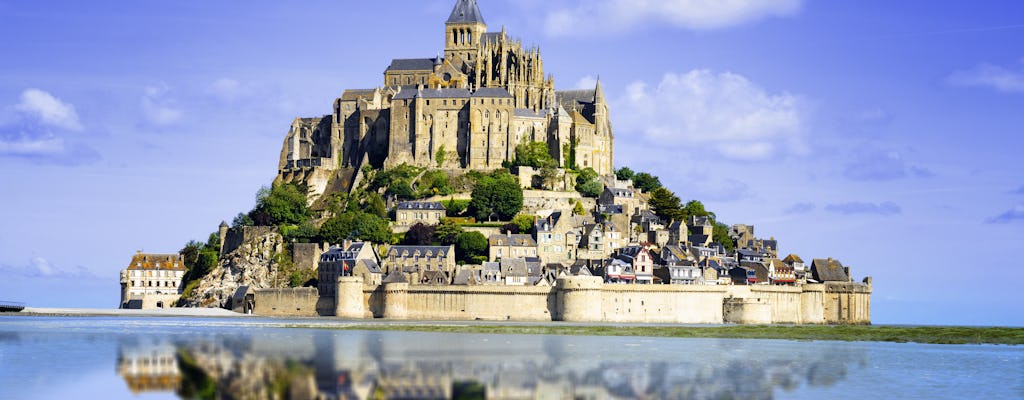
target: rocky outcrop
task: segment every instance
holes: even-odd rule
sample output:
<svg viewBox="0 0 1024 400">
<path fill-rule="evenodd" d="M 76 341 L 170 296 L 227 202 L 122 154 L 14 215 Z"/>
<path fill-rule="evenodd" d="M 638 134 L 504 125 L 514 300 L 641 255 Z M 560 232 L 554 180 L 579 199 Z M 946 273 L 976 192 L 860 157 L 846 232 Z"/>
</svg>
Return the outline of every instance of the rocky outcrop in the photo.
<svg viewBox="0 0 1024 400">
<path fill-rule="evenodd" d="M 248 286 L 253 289 L 270 288 L 274 286 L 278 264 L 274 257 L 284 252 L 284 239 L 274 228 L 248 238 L 232 251 L 222 256 L 218 264 L 201 282 L 184 301 L 185 307 L 218 307 L 227 308 L 232 297 L 240 286 Z"/>
</svg>

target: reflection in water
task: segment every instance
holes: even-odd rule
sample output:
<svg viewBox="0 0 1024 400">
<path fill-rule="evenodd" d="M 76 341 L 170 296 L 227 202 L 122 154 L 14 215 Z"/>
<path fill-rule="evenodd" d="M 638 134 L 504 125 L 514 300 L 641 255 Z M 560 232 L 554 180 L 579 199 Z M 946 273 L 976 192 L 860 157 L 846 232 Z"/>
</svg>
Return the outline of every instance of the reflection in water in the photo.
<svg viewBox="0 0 1024 400">
<path fill-rule="evenodd" d="M 187 398 L 279 398 L 372 399 L 500 398 L 505 399 L 581 398 L 586 399 L 625 398 L 770 399 L 777 390 L 791 391 L 802 387 L 829 387 L 847 378 L 848 368 L 866 365 L 866 353 L 854 347 L 816 343 L 811 347 L 791 342 L 699 339 L 692 340 L 598 337 L 472 335 L 386 332 L 295 330 L 257 335 L 236 334 L 193 338 L 172 337 L 162 342 L 121 341 L 117 370 L 133 392 L 165 391 Z"/>
</svg>

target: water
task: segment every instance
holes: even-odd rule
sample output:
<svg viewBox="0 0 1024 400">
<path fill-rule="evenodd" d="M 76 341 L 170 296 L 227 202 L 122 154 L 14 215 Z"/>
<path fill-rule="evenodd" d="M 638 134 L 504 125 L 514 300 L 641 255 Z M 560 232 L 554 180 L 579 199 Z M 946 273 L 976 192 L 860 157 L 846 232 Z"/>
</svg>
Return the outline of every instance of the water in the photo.
<svg viewBox="0 0 1024 400">
<path fill-rule="evenodd" d="M 963 398 L 978 399 L 1024 398 L 1024 348 L 1018 346 L 901 344 L 857 342 L 804 342 L 775 340 L 693 339 L 454 334 L 281 328 L 281 320 L 154 318 L 80 318 L 0 317 L 0 399 L 110 398 L 145 399 L 190 397 L 276 398 L 444 398 L 485 394 L 489 398 L 546 398 L 841 399 L 888 398 L 917 399 Z"/>
</svg>

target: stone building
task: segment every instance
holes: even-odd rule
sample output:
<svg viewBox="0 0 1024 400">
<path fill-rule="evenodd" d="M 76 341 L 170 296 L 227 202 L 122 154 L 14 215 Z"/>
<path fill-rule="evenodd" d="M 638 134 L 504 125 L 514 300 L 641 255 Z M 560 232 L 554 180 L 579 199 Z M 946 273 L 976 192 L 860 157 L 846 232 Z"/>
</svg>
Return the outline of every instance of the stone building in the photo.
<svg viewBox="0 0 1024 400">
<path fill-rule="evenodd" d="M 318 291 L 321 297 L 333 297 L 339 277 L 348 276 L 358 276 L 363 278 L 363 282 L 368 285 L 379 284 L 383 278 L 376 252 L 371 244 L 363 242 L 356 242 L 337 247 L 332 247 L 320 256 L 318 267 Z"/>
<path fill-rule="evenodd" d="M 541 52 L 537 47 L 527 47 L 504 31 L 490 33 L 475 0 L 458 0 L 444 27 L 444 51 L 442 56 L 414 59 L 394 59 L 385 71 L 381 86 L 370 89 L 347 90 L 335 101 L 331 115 L 312 118 L 296 118 L 288 132 L 281 151 L 278 180 L 305 183 L 315 195 L 323 194 L 334 171 L 342 169 L 350 172 L 338 175 L 352 180 L 363 166 L 392 167 L 404 164 L 433 168 L 491 170 L 514 158 L 516 145 L 526 142 L 544 142 L 560 166 L 573 162 L 580 168 L 592 168 L 602 175 L 613 175 L 613 137 L 608 105 L 599 81 L 592 90 L 556 91 L 553 77 L 544 74 Z"/>
<path fill-rule="evenodd" d="M 414 225 L 418 223 L 422 223 L 426 225 L 436 225 L 440 223 L 441 219 L 445 217 L 445 207 L 439 202 L 413 202 L 402 202 L 397 205 L 395 215 L 396 221 L 395 225 L 405 227 Z"/>
<path fill-rule="evenodd" d="M 515 258 L 538 257 L 537 243 L 531 235 L 525 234 L 508 234 L 498 234 L 489 236 L 489 259 L 492 261 L 498 261 L 505 258 Z"/>
<path fill-rule="evenodd" d="M 388 277 L 394 276 L 403 276 L 407 282 L 420 282 L 425 271 L 442 271 L 450 277 L 454 275 L 456 264 L 454 246 L 391 246 L 388 250 L 384 260 L 385 272 Z"/>
<path fill-rule="evenodd" d="M 120 272 L 121 296 L 120 308 L 127 309 L 154 309 L 174 307 L 180 297 L 182 280 L 187 270 L 177 254 L 146 254 L 141 251 L 134 255 L 129 266 Z"/>
</svg>

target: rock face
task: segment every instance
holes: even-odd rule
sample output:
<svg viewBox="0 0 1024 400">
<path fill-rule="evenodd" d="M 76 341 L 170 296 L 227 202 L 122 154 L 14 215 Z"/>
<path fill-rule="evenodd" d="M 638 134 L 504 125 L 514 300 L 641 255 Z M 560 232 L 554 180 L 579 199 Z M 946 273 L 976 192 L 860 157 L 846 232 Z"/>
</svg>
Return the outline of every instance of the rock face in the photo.
<svg viewBox="0 0 1024 400">
<path fill-rule="evenodd" d="M 273 286 L 278 264 L 275 260 L 275 256 L 284 252 L 284 241 L 281 235 L 274 230 L 269 230 L 260 234 L 249 237 L 231 252 L 222 256 L 218 264 L 202 281 L 199 285 L 184 302 L 186 307 L 216 307 L 227 308 L 232 297 L 240 286 L 248 286 L 253 289 L 269 288 Z"/>
</svg>

